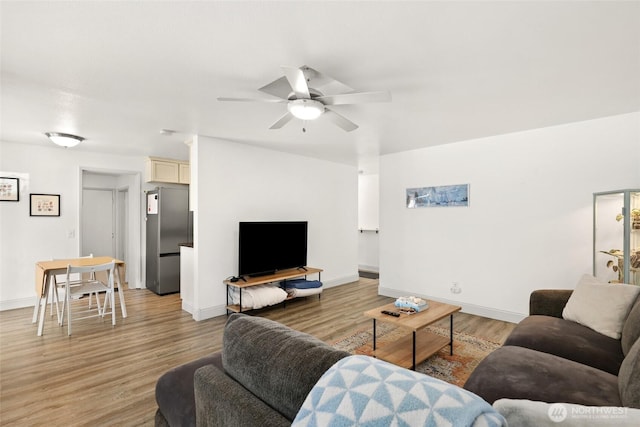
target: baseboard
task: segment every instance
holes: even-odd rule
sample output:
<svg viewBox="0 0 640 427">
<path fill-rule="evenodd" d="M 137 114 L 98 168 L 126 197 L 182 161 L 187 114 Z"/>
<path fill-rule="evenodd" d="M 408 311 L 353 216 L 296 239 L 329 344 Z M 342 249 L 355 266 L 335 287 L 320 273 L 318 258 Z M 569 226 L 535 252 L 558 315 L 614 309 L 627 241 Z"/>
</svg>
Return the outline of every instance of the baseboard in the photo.
<svg viewBox="0 0 640 427">
<path fill-rule="evenodd" d="M 208 319 L 220 316 L 227 314 L 226 305 L 220 305 L 218 306 L 208 307 L 196 311 L 192 313 L 194 321 L 199 321 Z"/>
<path fill-rule="evenodd" d="M 193 305 L 194 304 L 186 302 L 183 298 L 182 303 L 182 310 L 187 312 L 193 315 L 194 309 Z"/>
<path fill-rule="evenodd" d="M 513 323 L 518 323 L 526 317 L 526 314 L 496 309 L 458 301 L 418 294 L 414 296 L 444 303 L 461 306 L 462 308 L 462 312 L 475 315 Z M 402 291 L 394 289 L 379 287 L 378 290 L 379 295 L 397 298 L 402 296 L 406 296 L 406 291 Z"/>
<path fill-rule="evenodd" d="M 36 301 L 36 297 L 35 296 L 31 297 L 4 301 L 0 301 L 0 311 L 4 311 L 28 307 L 34 307 Z"/>
<path fill-rule="evenodd" d="M 359 271 L 363 271 L 370 272 L 379 273 L 379 268 L 378 266 L 360 265 L 358 267 Z"/>
</svg>

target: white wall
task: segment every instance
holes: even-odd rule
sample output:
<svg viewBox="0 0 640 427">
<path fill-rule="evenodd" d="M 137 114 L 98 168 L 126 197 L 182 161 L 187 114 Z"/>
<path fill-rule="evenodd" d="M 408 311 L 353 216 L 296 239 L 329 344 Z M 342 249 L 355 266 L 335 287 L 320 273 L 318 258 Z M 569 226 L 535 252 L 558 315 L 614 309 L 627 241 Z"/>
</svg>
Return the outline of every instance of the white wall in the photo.
<svg viewBox="0 0 640 427">
<path fill-rule="evenodd" d="M 206 137 L 198 136 L 192 142 L 192 179 L 196 174 L 196 209 L 194 213 L 194 248 L 195 280 L 193 317 L 198 320 L 224 314 L 226 302 L 224 279 L 238 273 L 238 222 L 243 221 L 308 220 L 308 265 L 324 269 L 322 280 L 326 287 L 357 280 L 357 169 L 353 167 L 249 146 Z"/>
<path fill-rule="evenodd" d="M 362 174 L 358 176 L 358 227 L 361 229 L 375 230 L 379 228 L 379 174 Z"/>
<path fill-rule="evenodd" d="M 138 213 L 130 222 L 130 237 L 137 240 L 129 255 L 137 261 L 127 266 L 130 286 L 136 287 L 141 285 L 141 246 L 140 242 L 142 202 L 139 182 L 144 170 L 144 158 L 85 152 L 80 149 L 67 149 L 56 147 L 29 145 L 0 142 L 0 176 L 16 176 L 21 179 L 20 199 L 18 203 L 0 202 L 0 310 L 29 306 L 35 304 L 34 280 L 34 266 L 37 261 L 53 258 L 72 257 L 79 255 L 79 201 L 81 168 L 96 171 L 112 170 L 137 176 L 138 188 L 130 188 L 130 207 Z M 61 217 L 29 217 L 29 193 L 61 194 Z"/>
<path fill-rule="evenodd" d="M 379 271 L 379 240 L 377 231 L 379 228 L 379 177 L 378 173 L 372 174 L 367 174 L 361 173 L 358 178 L 358 227 L 361 232 L 358 239 L 359 249 L 359 269 L 369 271 Z"/>
<path fill-rule="evenodd" d="M 542 288 L 573 288 L 581 275 L 592 272 L 592 200 L 594 192 L 640 187 L 640 112 L 595 120 L 510 134 L 382 156 L 380 174 L 380 273 L 380 293 L 389 296 L 414 295 L 459 303 L 466 311 L 491 317 L 516 321 L 527 314 L 529 295 L 532 290 Z M 405 204 L 405 188 L 470 183 L 470 207 L 406 209 Z M 449 289 L 454 281 L 459 283 L 463 293 L 453 295 Z"/>
</svg>

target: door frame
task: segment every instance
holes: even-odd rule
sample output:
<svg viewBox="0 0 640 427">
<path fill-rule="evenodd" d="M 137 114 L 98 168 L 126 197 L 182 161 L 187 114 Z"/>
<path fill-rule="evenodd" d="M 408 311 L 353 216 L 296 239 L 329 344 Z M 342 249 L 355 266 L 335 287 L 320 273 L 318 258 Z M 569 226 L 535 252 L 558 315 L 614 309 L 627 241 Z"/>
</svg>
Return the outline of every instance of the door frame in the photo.
<svg viewBox="0 0 640 427">
<path fill-rule="evenodd" d="M 116 193 L 126 187 L 128 204 L 126 246 L 129 260 L 126 264 L 126 274 L 128 281 L 128 288 L 134 288 L 139 289 L 144 288 L 142 278 L 143 270 L 142 259 L 142 223 L 145 211 L 143 203 L 141 184 L 142 180 L 141 171 L 108 169 L 80 166 L 78 184 L 78 217 L 76 229 L 79 230 L 77 238 L 77 250 L 80 255 L 82 243 L 81 229 L 82 221 L 82 192 L 84 185 L 84 173 L 109 175 L 118 176 L 118 185 L 113 189 Z"/>
<path fill-rule="evenodd" d="M 131 262 L 129 255 L 128 241 L 129 223 L 129 215 L 128 217 L 129 203 L 128 199 L 129 193 L 129 185 L 121 186 L 120 185 L 114 189 L 114 199 L 116 199 L 114 217 L 114 229 L 116 230 L 115 241 L 115 251 L 116 257 L 123 260 L 127 264 Z M 120 253 L 122 247 L 124 254 Z M 128 273 L 125 268 L 126 275 L 128 277 Z M 121 196 L 123 196 L 121 203 Z"/>
</svg>

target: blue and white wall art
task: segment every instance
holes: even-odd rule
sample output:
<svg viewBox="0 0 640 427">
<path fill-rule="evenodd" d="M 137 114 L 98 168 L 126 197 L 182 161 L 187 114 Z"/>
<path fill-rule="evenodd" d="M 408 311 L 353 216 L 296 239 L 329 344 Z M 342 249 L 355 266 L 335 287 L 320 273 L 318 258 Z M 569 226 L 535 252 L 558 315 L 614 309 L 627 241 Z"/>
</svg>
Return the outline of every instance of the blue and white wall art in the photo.
<svg viewBox="0 0 640 427">
<path fill-rule="evenodd" d="M 406 204 L 407 208 L 436 207 L 468 206 L 469 200 L 469 184 L 463 184 L 459 185 L 438 186 L 415 188 L 406 188 Z"/>
</svg>

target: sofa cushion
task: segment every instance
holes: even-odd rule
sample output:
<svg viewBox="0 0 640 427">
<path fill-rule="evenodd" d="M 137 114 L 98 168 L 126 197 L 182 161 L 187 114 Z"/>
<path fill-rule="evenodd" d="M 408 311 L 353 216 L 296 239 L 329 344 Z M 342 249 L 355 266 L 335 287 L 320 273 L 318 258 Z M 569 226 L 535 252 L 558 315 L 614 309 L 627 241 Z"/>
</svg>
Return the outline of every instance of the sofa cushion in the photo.
<svg viewBox="0 0 640 427">
<path fill-rule="evenodd" d="M 639 338 L 631 348 L 621 366 L 619 376 L 619 391 L 623 405 L 634 408 L 640 408 L 640 340 Z"/>
<path fill-rule="evenodd" d="M 526 318 L 519 323 L 503 344 L 524 347 L 551 354 L 587 365 L 617 375 L 624 357 L 620 341 L 603 335 L 585 326 L 571 321 L 549 316 L 537 316 L 533 315 Z"/>
<path fill-rule="evenodd" d="M 349 355 L 349 353 L 335 349 L 325 343 L 310 335 L 291 329 L 286 326 L 268 319 L 236 313 L 230 316 L 224 331 L 222 364 L 227 374 L 237 381 L 257 397 L 289 419 L 293 420 L 307 395 L 322 374 L 337 361 Z"/>
<path fill-rule="evenodd" d="M 618 377 L 607 372 L 553 355 L 530 349 L 514 346 L 504 346 L 494 351 L 477 366 L 463 387 L 478 395 L 490 403 L 502 398 L 535 400 L 547 402 L 564 402 L 590 406 L 622 406 L 618 389 Z"/>
<path fill-rule="evenodd" d="M 197 427 L 246 427 L 250 426 L 271 427 L 291 427 L 291 422 L 230 377 L 222 369 L 212 365 L 207 365 L 198 369 L 194 375 L 194 381 Z"/>
<path fill-rule="evenodd" d="M 621 342 L 623 354 L 627 355 L 633 345 L 640 337 L 640 298 L 639 296 L 629 314 L 622 330 Z"/>
<path fill-rule="evenodd" d="M 341 359 L 323 375 L 308 395 L 294 421 L 291 427 L 328 426 L 430 426 L 441 425 L 498 427 L 507 425 L 504 419 L 489 404 L 473 394 L 461 388 L 423 374 L 408 370 L 368 356 L 356 355 Z"/>
<path fill-rule="evenodd" d="M 574 290 L 550 289 L 538 289 L 540 290 L 535 290 L 530 294 L 529 307 L 529 315 L 544 315 L 562 318 L 562 313 L 567 302 Z"/>
<path fill-rule="evenodd" d="M 612 338 L 620 339 L 623 326 L 633 304 L 640 293 L 640 286 L 602 283 L 592 276 L 584 274 L 581 278 L 563 310 L 563 318 L 582 324 Z"/>
<path fill-rule="evenodd" d="M 194 391 L 194 374 L 197 369 L 203 366 L 211 364 L 222 368 L 221 353 L 216 354 L 196 360 L 172 369 L 161 376 L 157 381 L 155 394 L 159 412 L 156 416 L 157 420 L 162 415 L 168 424 L 173 427 L 184 426 L 196 426 L 196 415 Z M 156 421 L 157 424 L 163 425 Z"/>
</svg>

